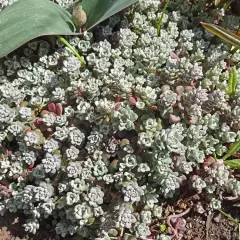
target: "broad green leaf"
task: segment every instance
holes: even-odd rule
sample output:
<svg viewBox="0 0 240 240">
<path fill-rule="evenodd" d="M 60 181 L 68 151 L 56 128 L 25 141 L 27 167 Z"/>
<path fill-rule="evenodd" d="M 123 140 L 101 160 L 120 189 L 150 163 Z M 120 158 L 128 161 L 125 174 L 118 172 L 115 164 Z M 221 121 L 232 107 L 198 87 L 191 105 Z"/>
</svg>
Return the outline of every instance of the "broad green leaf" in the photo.
<svg viewBox="0 0 240 240">
<path fill-rule="evenodd" d="M 240 140 L 237 141 L 231 145 L 231 146 L 228 151 L 223 158 L 223 160 L 225 160 L 229 157 L 232 156 L 232 155 L 240 150 Z"/>
<path fill-rule="evenodd" d="M 87 15 L 87 19 L 86 28 L 88 30 L 92 28 L 96 25 L 113 15 L 120 11 L 137 2 L 139 0 L 82 0 L 76 5 L 81 5 L 83 10 L 84 10 Z"/>
<path fill-rule="evenodd" d="M 6 55 L 19 47 L 30 40 L 40 36 L 47 35 L 75 35 L 76 28 L 72 22 L 71 17 L 72 15 L 55 3 L 49 0 L 19 0 L 0 12 L 0 58 Z"/>
<path fill-rule="evenodd" d="M 221 27 L 213 24 L 205 23 L 201 22 L 201 24 L 205 29 L 214 34 L 220 38 L 228 43 L 229 43 L 238 48 L 240 47 L 240 37 L 236 34 L 232 33 L 232 32 Z"/>
<path fill-rule="evenodd" d="M 231 167 L 231 168 L 240 169 L 240 159 L 235 159 L 231 160 L 228 160 L 224 161 L 224 164 Z"/>
<path fill-rule="evenodd" d="M 237 83 L 238 81 L 237 74 L 235 68 L 231 68 L 230 72 L 229 73 L 228 88 L 228 93 L 230 96 L 234 96 L 236 88 Z"/>
<path fill-rule="evenodd" d="M 158 22 L 157 31 L 157 36 L 160 36 L 161 27 L 163 18 L 167 8 L 169 1 L 170 0 L 166 0 L 164 6 L 161 16 Z"/>
</svg>

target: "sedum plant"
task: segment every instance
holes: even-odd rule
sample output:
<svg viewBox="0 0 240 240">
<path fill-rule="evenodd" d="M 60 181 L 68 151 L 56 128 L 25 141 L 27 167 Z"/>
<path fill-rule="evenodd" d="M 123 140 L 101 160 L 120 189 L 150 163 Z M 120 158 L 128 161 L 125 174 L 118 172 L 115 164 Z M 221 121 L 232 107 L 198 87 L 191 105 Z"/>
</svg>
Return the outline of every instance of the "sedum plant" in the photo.
<svg viewBox="0 0 240 240">
<path fill-rule="evenodd" d="M 233 76 L 238 77 L 240 73 L 240 52 L 231 53 L 229 47 L 221 43 L 212 41 L 212 36 L 205 32 L 198 22 L 202 19 L 208 21 L 218 18 L 231 22 L 232 16 L 223 16 L 222 12 L 206 12 L 201 0 L 191 4 L 184 0 L 168 1 L 167 12 L 160 0 L 139 0 L 137 4 L 121 13 L 110 16 L 117 8 L 110 4 L 107 13 L 99 19 L 110 17 L 90 31 L 86 31 L 81 35 L 66 36 L 66 39 L 84 59 L 86 64 L 82 65 L 72 51 L 57 38 L 55 49 L 45 40 L 36 38 L 0 60 L 0 213 L 2 217 L 10 212 L 23 214 L 26 220 L 23 227 L 34 235 L 46 220 L 52 221 L 56 233 L 67 239 L 72 235 L 84 239 L 110 239 L 115 237 L 170 239 L 184 233 L 185 221 L 180 217 L 176 219 L 182 227 L 166 234 L 152 228 L 156 220 L 160 221 L 164 216 L 167 201 L 176 199 L 184 189 L 204 196 L 210 209 L 221 206 L 221 196 L 225 196 L 238 198 L 240 194 L 240 183 L 234 174 L 233 169 L 226 164 L 232 143 L 235 149 L 230 155 L 239 153 L 235 144 L 239 142 L 240 128 L 240 82 L 234 80 L 234 94 L 227 91 L 230 76 L 228 59 L 232 58 Z M 68 8 L 71 2 L 57 0 L 60 6 Z M 196 204 L 198 212 L 205 212 L 205 207 L 200 202 Z M 157 35 L 158 22 L 162 15 L 160 36 Z M 168 218 L 165 223 L 171 229 L 171 223 Z M 83 10 L 87 1 L 81 1 Z M 11 11 L 11 6 L 1 12 Z M 196 16 L 196 10 L 203 10 Z M 118 7 L 123 7 L 118 0 Z"/>
</svg>

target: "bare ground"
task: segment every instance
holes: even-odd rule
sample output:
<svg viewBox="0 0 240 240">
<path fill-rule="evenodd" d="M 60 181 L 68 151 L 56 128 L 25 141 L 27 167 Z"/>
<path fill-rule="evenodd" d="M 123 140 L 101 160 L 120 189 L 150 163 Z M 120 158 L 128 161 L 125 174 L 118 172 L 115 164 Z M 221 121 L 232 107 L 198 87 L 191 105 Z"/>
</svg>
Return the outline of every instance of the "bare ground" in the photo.
<svg viewBox="0 0 240 240">
<path fill-rule="evenodd" d="M 55 230 L 51 227 L 51 225 L 47 223 L 43 224 L 39 230 L 35 235 L 29 234 L 27 234 L 22 226 L 23 223 L 24 225 L 24 218 L 21 216 L 17 216 L 14 214 L 7 214 L 3 217 L 0 217 L 0 240 L 60 240 L 61 238 L 55 234 Z"/>
<path fill-rule="evenodd" d="M 206 216 L 193 213 L 188 214 L 185 218 L 187 222 L 187 230 L 184 235 L 183 240 L 239 240 L 238 227 L 231 221 L 217 212 L 215 212 L 210 216 Z M 17 216 L 13 214 L 9 214 L 2 217 L 0 217 L 0 240 L 58 240 L 63 239 L 56 235 L 53 227 L 48 223 L 44 223 L 39 230 L 36 235 L 27 234 L 21 226 L 24 222 L 24 218 L 21 216 Z M 224 207 L 224 211 L 228 212 L 233 217 L 239 220 L 240 216 L 240 208 L 232 206 L 232 203 L 227 202 Z M 75 238 L 69 237 L 65 238 L 69 240 Z"/>
</svg>

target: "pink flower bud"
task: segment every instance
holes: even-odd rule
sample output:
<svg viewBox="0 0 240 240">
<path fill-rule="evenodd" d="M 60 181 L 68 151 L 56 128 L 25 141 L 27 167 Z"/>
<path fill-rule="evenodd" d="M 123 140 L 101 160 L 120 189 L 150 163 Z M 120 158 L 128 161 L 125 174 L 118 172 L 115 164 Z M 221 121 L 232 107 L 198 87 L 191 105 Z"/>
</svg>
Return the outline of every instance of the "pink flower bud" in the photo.
<svg viewBox="0 0 240 240">
<path fill-rule="evenodd" d="M 36 121 L 37 124 L 41 124 L 42 122 L 42 118 L 37 118 Z"/>
<path fill-rule="evenodd" d="M 121 104 L 120 103 L 116 103 L 115 107 L 114 108 L 115 111 L 117 111 L 121 108 Z"/>
<path fill-rule="evenodd" d="M 129 97 L 129 101 L 131 105 L 136 105 L 136 99 L 133 97 Z"/>
<path fill-rule="evenodd" d="M 182 119 L 178 116 L 176 116 L 172 114 L 170 114 L 170 121 L 173 123 L 177 123 Z"/>
<path fill-rule="evenodd" d="M 59 102 L 58 104 L 57 102 L 56 107 L 55 113 L 60 116 L 61 114 L 62 116 L 63 108 L 62 106 Z"/>
<path fill-rule="evenodd" d="M 44 117 L 44 116 L 49 114 L 49 111 L 45 110 L 42 110 L 40 115 L 42 116 L 40 117 Z"/>
<path fill-rule="evenodd" d="M 216 160 L 212 157 L 210 156 L 206 158 L 203 164 L 203 167 L 208 167 L 214 163 L 215 161 Z"/>
<path fill-rule="evenodd" d="M 193 119 L 189 120 L 189 124 L 196 124 L 198 122 L 198 118 L 191 118 Z"/>
<path fill-rule="evenodd" d="M 176 89 L 176 93 L 181 96 L 182 95 L 184 91 L 184 87 L 182 86 L 177 86 Z"/>
<path fill-rule="evenodd" d="M 175 53 L 174 52 L 170 52 L 170 55 L 172 59 L 180 60 L 179 56 Z"/>
<path fill-rule="evenodd" d="M 56 104 L 53 102 L 49 102 L 51 103 L 48 103 L 47 107 L 49 112 L 56 112 Z"/>
<path fill-rule="evenodd" d="M 161 88 L 162 92 L 165 92 L 166 90 L 170 90 L 170 86 L 168 85 L 163 85 Z"/>
</svg>

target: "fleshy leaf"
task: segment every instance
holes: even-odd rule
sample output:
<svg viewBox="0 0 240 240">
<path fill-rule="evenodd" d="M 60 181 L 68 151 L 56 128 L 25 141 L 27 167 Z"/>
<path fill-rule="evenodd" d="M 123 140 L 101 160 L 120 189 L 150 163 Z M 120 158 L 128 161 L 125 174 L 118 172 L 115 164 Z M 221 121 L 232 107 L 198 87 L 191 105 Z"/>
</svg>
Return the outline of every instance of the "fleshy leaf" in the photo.
<svg viewBox="0 0 240 240">
<path fill-rule="evenodd" d="M 79 33 L 75 33 L 76 29 L 71 19 L 71 14 L 52 1 L 48 0 L 19 0 L 0 12 L 0 57 L 4 56 L 11 52 L 30 40 L 40 36 L 47 35 L 74 35 Z"/>
<path fill-rule="evenodd" d="M 227 30 L 219 26 L 213 24 L 205 23 L 201 22 L 201 24 L 205 29 L 214 34 L 220 38 L 228 43 L 229 43 L 238 48 L 240 47 L 240 37 L 237 35 L 233 33 L 229 30 Z"/>
<path fill-rule="evenodd" d="M 240 150 L 240 140 L 237 141 L 231 145 L 231 146 L 228 151 L 223 158 L 223 160 L 225 160 L 229 157 L 232 156 L 232 155 Z"/>
<path fill-rule="evenodd" d="M 224 161 L 224 164 L 231 167 L 231 168 L 240 169 L 240 159 L 235 159 L 231 160 L 228 160 Z"/>
<path fill-rule="evenodd" d="M 83 10 L 84 10 L 87 15 L 87 19 L 86 28 L 88 30 L 92 28 L 96 25 L 105 20 L 111 16 L 137 2 L 139 0 L 83 0 L 77 5 L 81 5 Z"/>
</svg>

